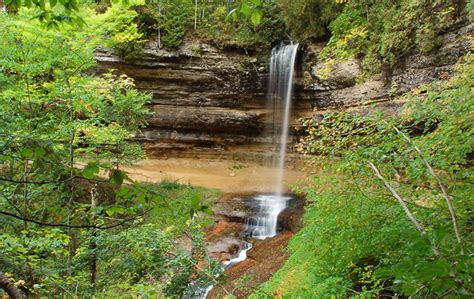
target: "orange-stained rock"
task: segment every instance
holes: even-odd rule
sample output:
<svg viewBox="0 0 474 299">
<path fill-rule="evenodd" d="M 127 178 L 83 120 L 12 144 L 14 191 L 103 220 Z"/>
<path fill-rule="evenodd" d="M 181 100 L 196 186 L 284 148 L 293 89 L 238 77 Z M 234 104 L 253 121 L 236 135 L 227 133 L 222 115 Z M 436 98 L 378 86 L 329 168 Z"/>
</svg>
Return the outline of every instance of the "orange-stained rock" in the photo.
<svg viewBox="0 0 474 299">
<path fill-rule="evenodd" d="M 228 269 L 225 273 L 226 277 L 223 284 L 214 288 L 210 293 L 208 298 L 223 298 L 226 293 L 223 288 L 229 291 L 235 289 L 236 285 L 238 279 L 245 275 L 253 277 L 246 285 L 245 290 L 240 289 L 234 290 L 234 295 L 238 298 L 244 298 L 251 293 L 253 288 L 268 280 L 272 274 L 282 267 L 288 256 L 286 249 L 289 239 L 293 236 L 292 232 L 286 231 L 272 238 L 268 238 L 264 240 L 255 240 L 252 249 L 248 251 L 248 258 L 244 261 Z"/>
<path fill-rule="evenodd" d="M 238 235 L 242 229 L 242 225 L 239 223 L 229 222 L 225 220 L 219 220 L 217 224 L 213 226 L 206 236 L 206 240 L 210 241 L 220 236 L 225 235 L 232 235 L 237 233 Z"/>
</svg>

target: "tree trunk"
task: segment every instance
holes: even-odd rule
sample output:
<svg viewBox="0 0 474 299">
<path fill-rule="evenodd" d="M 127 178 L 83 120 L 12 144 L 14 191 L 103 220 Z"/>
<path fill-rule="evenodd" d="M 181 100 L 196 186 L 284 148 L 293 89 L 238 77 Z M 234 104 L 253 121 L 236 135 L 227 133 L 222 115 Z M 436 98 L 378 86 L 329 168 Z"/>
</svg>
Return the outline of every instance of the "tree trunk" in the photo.
<svg viewBox="0 0 474 299">
<path fill-rule="evenodd" d="M 194 24 L 194 30 L 198 29 L 197 28 L 197 24 L 198 12 L 198 0 L 195 0 L 195 9 Z"/>
<path fill-rule="evenodd" d="M 2 272 L 0 272 L 0 288 L 1 288 L 8 294 L 10 298 L 15 299 L 19 299 L 24 298 L 21 292 L 7 276 Z"/>
<path fill-rule="evenodd" d="M 97 265 L 97 245 L 96 241 L 97 235 L 97 230 L 92 227 L 91 237 L 89 247 L 91 251 L 90 270 L 90 283 L 95 292 L 96 281 Z M 92 225 L 96 225 L 96 220 L 97 216 L 95 210 L 98 204 L 97 201 L 97 195 L 96 191 L 97 185 L 95 185 L 91 190 L 91 211 Z"/>
</svg>

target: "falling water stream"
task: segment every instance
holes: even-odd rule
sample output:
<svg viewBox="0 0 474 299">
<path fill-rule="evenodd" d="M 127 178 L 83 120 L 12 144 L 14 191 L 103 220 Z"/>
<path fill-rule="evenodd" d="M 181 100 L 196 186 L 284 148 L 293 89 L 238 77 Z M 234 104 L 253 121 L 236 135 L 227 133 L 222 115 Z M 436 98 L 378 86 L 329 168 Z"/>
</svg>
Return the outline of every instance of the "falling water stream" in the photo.
<svg viewBox="0 0 474 299">
<path fill-rule="evenodd" d="M 283 121 L 281 125 L 280 143 L 278 155 L 278 174 L 276 180 L 276 187 L 275 194 L 277 197 L 281 197 L 283 192 L 283 182 L 285 170 L 285 165 L 288 137 L 289 123 L 292 100 L 292 94 L 294 73 L 296 57 L 298 46 L 299 45 L 292 42 L 290 44 L 281 46 L 273 49 L 270 59 L 270 68 L 269 79 L 270 81 L 268 95 L 269 93 L 269 101 L 275 103 L 274 106 L 278 109 L 278 103 L 283 103 Z M 274 111 L 274 115 L 280 115 L 279 111 Z"/>
<path fill-rule="evenodd" d="M 273 118 L 271 134 L 279 136 L 277 159 L 277 174 L 275 180 L 275 192 L 272 194 L 259 194 L 252 199 L 259 205 L 259 212 L 253 216 L 247 217 L 246 222 L 246 234 L 253 238 L 262 239 L 275 236 L 278 231 L 278 215 L 287 207 L 287 203 L 292 198 L 283 195 L 286 154 L 288 144 L 289 132 L 289 124 L 292 100 L 292 91 L 295 65 L 298 43 L 288 42 L 290 43 L 283 43 L 272 49 L 269 61 L 269 79 L 267 107 L 271 107 Z"/>
<path fill-rule="evenodd" d="M 254 212 L 247 216 L 245 222 L 244 236 L 256 239 L 264 239 L 270 237 L 276 236 L 278 232 L 278 216 L 285 209 L 292 198 L 283 194 L 284 186 L 285 165 L 289 134 L 289 124 L 292 100 L 292 91 L 295 65 L 298 43 L 288 42 L 280 45 L 272 49 L 269 61 L 269 78 L 267 106 L 272 109 L 273 123 L 270 131 L 277 149 L 277 158 L 275 162 L 277 169 L 274 188 L 275 192 L 271 194 L 260 194 L 249 198 L 249 206 Z M 238 256 L 222 263 L 225 269 L 245 260 L 247 256 L 247 251 L 252 248 L 252 243 L 246 243 L 246 246 L 240 250 Z M 206 298 L 209 293 L 212 289 L 214 285 L 210 285 L 204 288 L 199 288 L 192 298 Z"/>
</svg>

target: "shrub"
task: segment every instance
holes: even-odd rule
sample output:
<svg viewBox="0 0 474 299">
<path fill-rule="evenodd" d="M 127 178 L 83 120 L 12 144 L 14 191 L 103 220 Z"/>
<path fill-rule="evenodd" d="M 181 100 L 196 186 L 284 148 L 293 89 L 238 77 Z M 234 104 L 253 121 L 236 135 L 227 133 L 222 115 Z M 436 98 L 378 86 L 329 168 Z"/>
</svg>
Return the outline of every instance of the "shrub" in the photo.
<svg viewBox="0 0 474 299">
<path fill-rule="evenodd" d="M 472 55 L 467 55 L 459 65 L 457 75 L 447 81 L 440 81 L 420 88 L 404 96 L 408 100 L 403 117 L 395 118 L 385 115 L 362 116 L 346 113 L 329 114 L 322 121 L 306 120 L 302 123 L 308 135 L 301 139 L 297 149 L 310 156 L 311 168 L 319 170 L 312 183 L 296 190 L 306 194 L 309 205 L 304 218 L 305 226 L 290 242 L 289 248 L 291 255 L 284 267 L 278 271 L 262 289 L 279 297 L 309 297 L 317 293 L 319 297 L 344 297 L 371 298 L 384 294 L 392 296 L 415 296 L 425 298 L 449 296 L 455 298 L 470 298 L 474 292 L 472 285 L 473 270 L 472 259 L 467 255 L 473 250 L 470 210 L 474 196 L 472 186 L 472 154 L 474 147 L 474 100 L 472 96 L 474 65 Z M 367 165 L 369 161 L 377 166 L 384 179 L 403 199 L 409 212 L 420 223 L 422 234 L 417 230 L 391 192 Z M 438 178 L 448 194 L 448 199 L 443 195 Z M 460 242 L 454 232 L 457 225 L 460 232 Z M 450 200 L 454 213 L 447 208 Z M 427 163 L 434 169 L 434 173 L 427 167 Z"/>
</svg>

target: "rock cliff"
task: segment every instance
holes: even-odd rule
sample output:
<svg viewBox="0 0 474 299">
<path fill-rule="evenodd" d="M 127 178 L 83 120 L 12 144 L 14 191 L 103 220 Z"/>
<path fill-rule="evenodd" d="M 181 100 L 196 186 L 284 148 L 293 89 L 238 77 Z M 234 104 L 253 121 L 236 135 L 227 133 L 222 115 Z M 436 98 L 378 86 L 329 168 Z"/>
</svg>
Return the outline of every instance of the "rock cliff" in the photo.
<svg viewBox="0 0 474 299">
<path fill-rule="evenodd" d="M 343 110 L 356 111 L 362 113 L 369 113 L 375 109 L 379 109 L 392 114 L 399 112 L 404 103 L 395 100 L 396 97 L 423 84 L 450 77 L 455 69 L 455 65 L 460 57 L 471 51 L 469 38 L 474 33 L 474 24 L 459 20 L 440 34 L 441 46 L 428 53 L 413 52 L 406 56 L 397 64 L 393 70 L 386 71 L 360 83 L 357 83 L 357 77 L 361 74 L 360 60 L 354 59 L 333 65 L 328 76 L 322 78 L 319 71 L 326 67 L 325 62 L 318 59 L 319 54 L 325 44 L 315 44 L 309 45 L 303 55 L 302 74 L 299 79 L 297 96 L 299 101 L 310 101 L 312 109 L 312 115 L 320 115 L 332 110 Z"/>
<path fill-rule="evenodd" d="M 268 143 L 262 133 L 268 114 L 265 109 L 265 98 L 264 94 L 266 53 L 250 52 L 237 49 L 220 50 L 207 44 L 194 41 L 186 41 L 180 49 L 173 51 L 159 50 L 154 42 L 149 42 L 141 58 L 127 61 L 117 56 L 111 50 L 101 49 L 95 54 L 100 73 L 114 68 L 118 74 L 123 73 L 133 78 L 138 89 L 152 93 L 153 99 L 149 106 L 154 113 L 148 121 L 148 126 L 139 138 L 144 144 L 149 156 L 227 156 L 232 157 L 247 152 L 250 146 L 255 153 L 263 152 Z"/>
<path fill-rule="evenodd" d="M 102 72 L 113 68 L 134 78 L 138 89 L 152 93 L 153 99 L 149 106 L 154 113 L 148 121 L 149 125 L 139 138 L 150 156 L 207 157 L 262 161 L 270 159 L 269 153 L 272 148 L 272 137 L 265 133 L 265 128 L 271 123 L 271 115 L 265 104 L 266 67 L 267 53 L 240 49 L 219 49 L 199 41 L 186 41 L 180 49 L 173 51 L 159 50 L 152 38 L 148 43 L 141 58 L 128 61 L 116 56 L 111 50 L 103 49 L 97 52 L 98 70 Z M 428 54 L 414 52 L 407 56 L 392 70 L 373 77 L 363 82 L 356 80 L 361 73 L 360 60 L 353 59 L 333 65 L 328 77 L 322 78 L 319 71 L 327 66 L 318 58 L 324 43 L 305 44 L 299 54 L 297 76 L 294 99 L 293 122 L 300 117 L 317 117 L 334 110 L 344 110 L 369 113 L 375 109 L 381 109 L 389 113 L 398 113 L 404 104 L 394 98 L 420 85 L 434 80 L 447 78 L 453 73 L 457 60 L 471 50 L 468 37 L 472 35 L 474 28 L 473 23 L 457 22 L 440 35 L 442 42 L 440 47 Z"/>
</svg>

